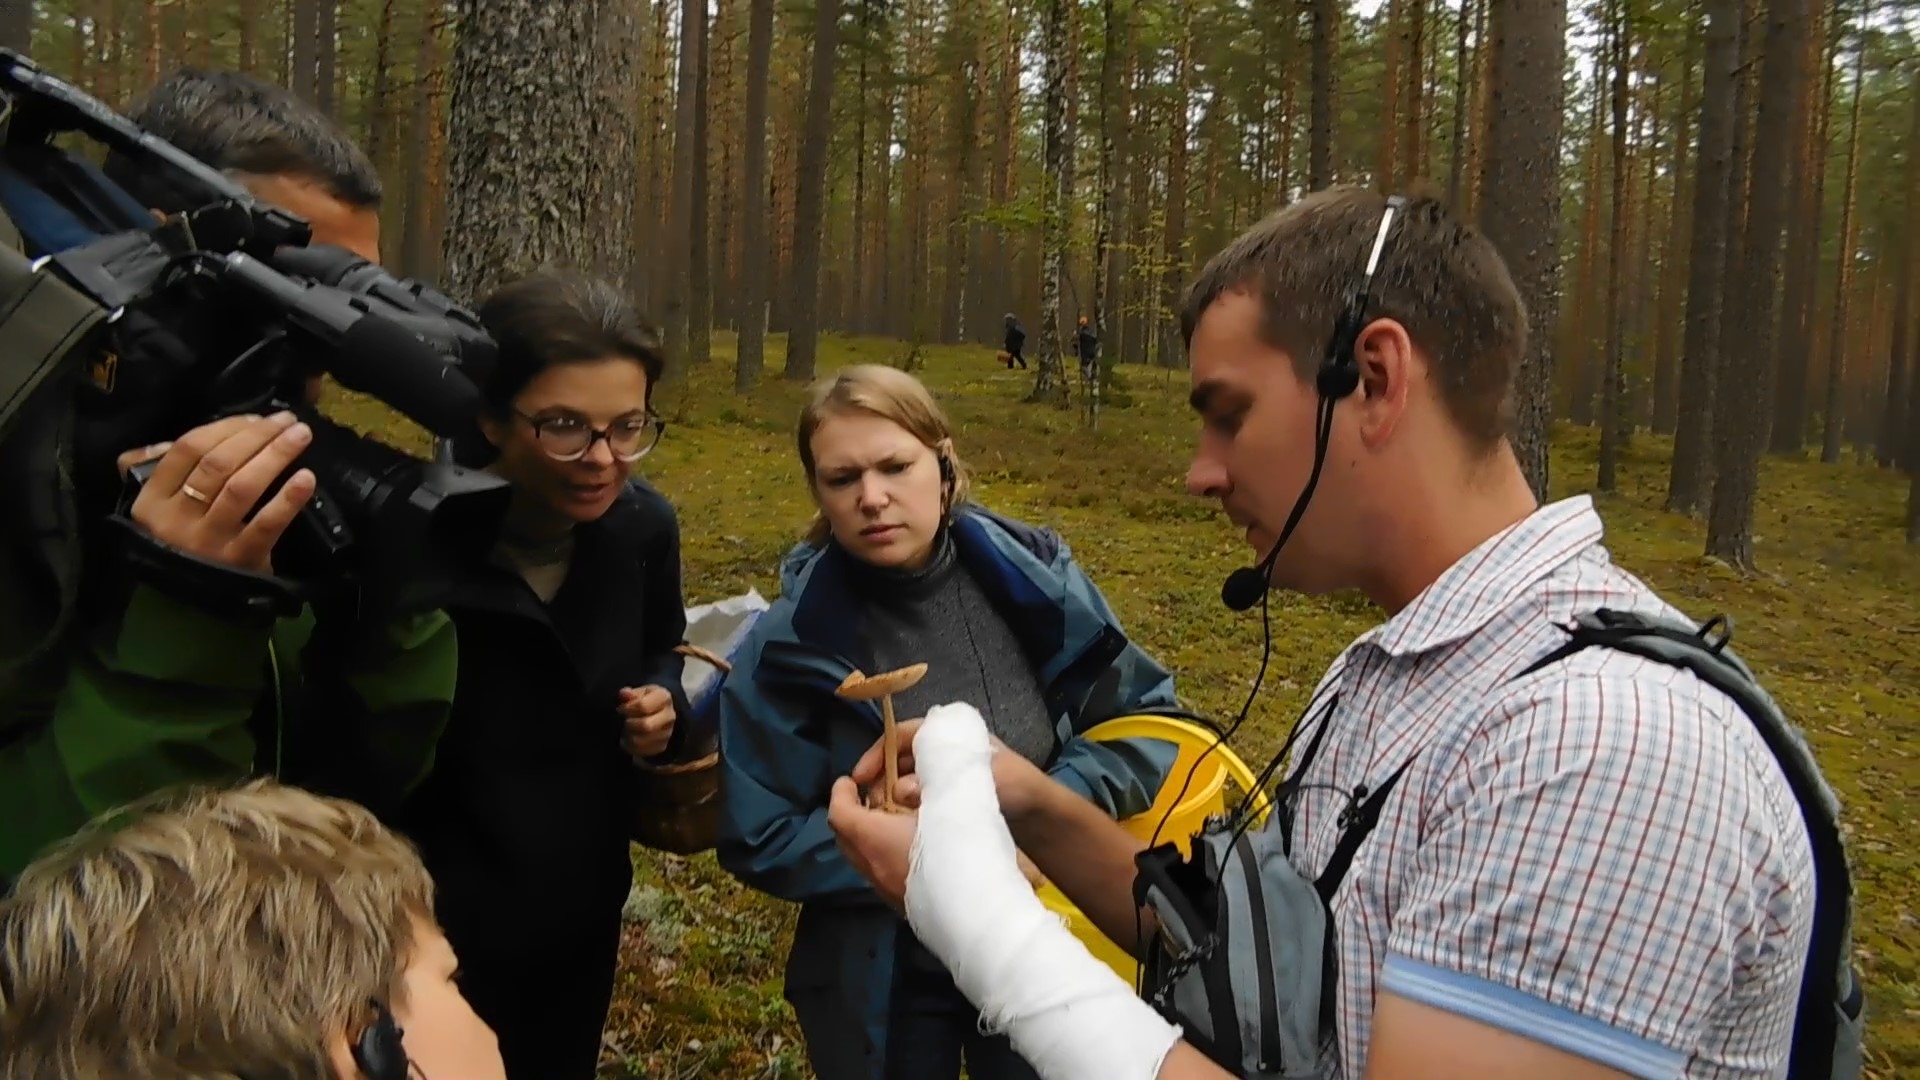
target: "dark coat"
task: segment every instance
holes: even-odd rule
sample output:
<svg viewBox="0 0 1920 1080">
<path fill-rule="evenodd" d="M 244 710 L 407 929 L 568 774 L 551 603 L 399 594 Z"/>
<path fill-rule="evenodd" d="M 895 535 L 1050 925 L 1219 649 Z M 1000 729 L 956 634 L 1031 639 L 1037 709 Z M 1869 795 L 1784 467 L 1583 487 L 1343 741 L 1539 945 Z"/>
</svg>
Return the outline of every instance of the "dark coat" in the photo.
<svg viewBox="0 0 1920 1080">
<path fill-rule="evenodd" d="M 629 813 L 635 787 L 635 766 L 620 746 L 619 689 L 656 684 L 671 690 L 679 717 L 691 715 L 680 686 L 682 658 L 672 651 L 686 632 L 677 519 L 670 504 L 650 487 L 635 480 L 600 520 L 579 526 L 567 578 L 548 606 L 508 568 L 477 575 L 447 606 L 458 632 L 459 674 L 454 708 L 432 773 L 407 806 L 401 825 L 420 847 L 438 890 L 438 914 L 462 965 L 462 992 L 499 1035 L 508 1075 L 536 1080 L 591 1080 L 615 974 L 622 906 L 630 888 Z M 676 757 L 686 729 L 682 723 L 663 759 Z"/>
</svg>

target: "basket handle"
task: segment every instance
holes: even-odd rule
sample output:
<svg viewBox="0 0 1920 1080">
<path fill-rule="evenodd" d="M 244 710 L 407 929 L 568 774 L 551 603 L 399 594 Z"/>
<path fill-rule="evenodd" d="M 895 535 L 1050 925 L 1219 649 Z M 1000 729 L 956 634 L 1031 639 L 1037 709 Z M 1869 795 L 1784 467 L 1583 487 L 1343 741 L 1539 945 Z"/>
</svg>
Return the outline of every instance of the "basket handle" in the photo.
<svg viewBox="0 0 1920 1080">
<path fill-rule="evenodd" d="M 732 665 L 724 658 L 702 647 L 688 643 L 682 643 L 675 647 L 674 651 L 681 655 L 701 660 L 716 668 L 721 674 L 730 673 Z"/>
</svg>

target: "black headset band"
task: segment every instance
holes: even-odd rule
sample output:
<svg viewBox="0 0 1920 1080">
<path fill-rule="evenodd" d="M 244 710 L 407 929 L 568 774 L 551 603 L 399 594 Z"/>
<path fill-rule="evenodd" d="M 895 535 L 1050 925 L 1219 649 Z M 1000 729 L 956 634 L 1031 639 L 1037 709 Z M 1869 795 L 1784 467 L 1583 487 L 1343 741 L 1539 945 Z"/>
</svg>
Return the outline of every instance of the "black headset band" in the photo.
<svg viewBox="0 0 1920 1080">
<path fill-rule="evenodd" d="M 1367 309 L 1387 238 L 1396 218 L 1403 214 L 1407 203 L 1406 197 L 1397 195 L 1388 195 L 1357 287 L 1338 316 L 1317 381 L 1317 388 L 1322 396 L 1337 399 L 1342 398 L 1356 389 L 1359 381 L 1359 368 L 1356 355 L 1357 341 L 1366 324 Z"/>
</svg>

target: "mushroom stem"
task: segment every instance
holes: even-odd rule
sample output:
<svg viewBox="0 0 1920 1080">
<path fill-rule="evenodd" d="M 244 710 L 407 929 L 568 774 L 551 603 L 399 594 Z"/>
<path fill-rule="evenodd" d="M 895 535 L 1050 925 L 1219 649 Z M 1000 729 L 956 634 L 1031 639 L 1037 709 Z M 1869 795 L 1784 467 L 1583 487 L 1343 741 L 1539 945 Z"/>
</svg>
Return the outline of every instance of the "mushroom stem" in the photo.
<svg viewBox="0 0 1920 1080">
<path fill-rule="evenodd" d="M 891 694 L 881 698 L 883 717 L 883 754 L 885 775 L 883 788 L 880 798 L 882 808 L 888 810 L 896 809 L 895 792 L 898 780 L 898 748 L 896 724 Z"/>
</svg>

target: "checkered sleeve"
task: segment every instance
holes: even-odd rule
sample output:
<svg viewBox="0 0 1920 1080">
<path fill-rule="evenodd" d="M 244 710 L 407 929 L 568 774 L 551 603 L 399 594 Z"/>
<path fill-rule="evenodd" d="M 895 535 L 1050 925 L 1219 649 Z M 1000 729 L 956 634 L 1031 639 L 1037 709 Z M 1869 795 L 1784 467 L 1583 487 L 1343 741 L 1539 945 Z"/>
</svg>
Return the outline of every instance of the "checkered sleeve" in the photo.
<svg viewBox="0 0 1920 1080">
<path fill-rule="evenodd" d="M 1530 676 L 1492 706 L 1455 764 L 1439 768 L 1425 797 L 1432 801 L 1410 877 L 1400 883 L 1381 986 L 1386 990 L 1550 1045 L 1638 1077 L 1765 1075 L 1785 1055 L 1811 915 L 1811 879 L 1796 810 L 1782 805 L 1771 757 L 1756 757 L 1750 723 L 1737 707 L 1683 675 L 1629 670 Z M 1691 1062 L 1702 1046 L 1716 1046 L 1717 1064 Z"/>
</svg>

